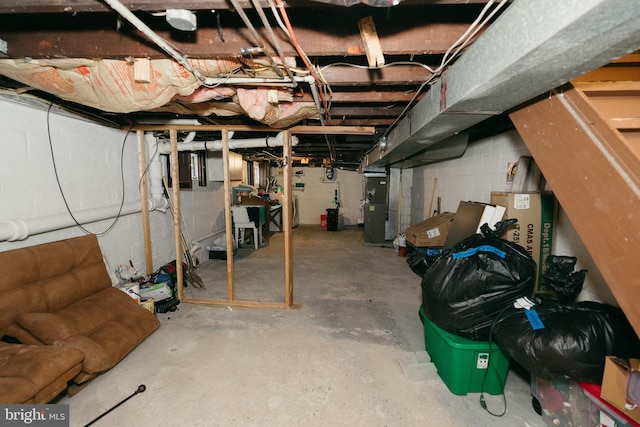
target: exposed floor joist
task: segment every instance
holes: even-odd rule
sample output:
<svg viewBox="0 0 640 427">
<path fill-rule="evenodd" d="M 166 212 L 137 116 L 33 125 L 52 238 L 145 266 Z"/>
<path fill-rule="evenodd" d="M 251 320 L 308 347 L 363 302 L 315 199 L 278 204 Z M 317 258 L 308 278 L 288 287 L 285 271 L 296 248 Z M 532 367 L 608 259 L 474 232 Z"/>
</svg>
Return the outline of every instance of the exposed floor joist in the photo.
<svg viewBox="0 0 640 427">
<path fill-rule="evenodd" d="M 437 69 L 446 54 L 489 2 L 485 0 L 405 0 L 393 7 L 370 7 L 363 3 L 347 7 L 333 1 L 294 1 L 287 1 L 284 8 L 291 22 L 297 42 L 309 57 L 319 76 L 322 102 L 311 96 L 314 89 L 307 80 L 278 100 L 286 111 L 303 111 L 293 116 L 303 125 L 359 125 L 376 127 L 379 133 L 390 126 L 425 94 L 417 92 L 421 85 L 432 77 L 432 70 Z M 162 108 L 149 111 L 119 110 L 111 104 L 100 104 L 107 111 L 103 112 L 90 109 L 102 108 L 93 102 L 84 108 L 88 115 L 124 126 L 148 123 L 155 116 L 157 123 L 179 117 L 222 125 L 268 123 L 267 115 L 248 115 L 246 101 L 241 105 L 234 88 L 252 91 L 264 82 L 249 82 L 269 59 L 261 53 L 245 54 L 243 49 L 256 47 L 259 43 L 231 3 L 226 1 L 171 1 L 131 0 L 122 4 L 153 30 L 158 37 L 167 41 L 190 61 L 220 59 L 234 62 L 222 71 L 210 71 L 207 76 L 218 80 L 226 94 L 211 99 L 199 93 L 188 99 L 173 99 Z M 166 58 L 167 54 L 128 19 L 121 17 L 105 3 L 92 0 L 8 0 L 0 3 L 0 38 L 7 43 L 7 52 L 0 57 L 23 59 L 63 59 L 68 58 L 115 59 L 129 63 Z M 78 112 L 84 106 L 72 104 L 79 101 L 40 81 L 7 74 L 0 81 L 0 86 L 40 96 Z M 358 23 L 364 18 L 372 19 L 384 58 L 385 68 L 367 69 L 366 48 Z M 301 54 L 276 22 L 268 1 L 259 1 L 273 28 L 283 56 L 296 59 L 296 77 L 301 78 L 305 72 Z M 376 140 L 371 137 L 366 141 L 336 141 L 341 161 L 338 167 L 348 167 L 355 170 Z M 172 29 L 162 14 L 167 9 L 176 7 L 193 10 L 197 17 L 197 31 L 190 33 Z M 269 51 L 275 52 L 268 28 L 250 1 L 237 1 Z M 334 156 L 323 139 L 305 137 L 305 150 L 299 150 L 317 165 Z M 234 77 L 242 77 L 244 83 L 226 81 L 230 69 Z M 283 129 L 289 125 L 286 118 L 273 126 Z M 488 24 L 472 37 L 471 43 L 487 29 Z M 317 113 L 310 112 L 314 104 L 320 106 Z M 118 65 L 123 74 L 126 67 Z M 277 149 L 270 153 L 279 156 Z"/>
<path fill-rule="evenodd" d="M 3 14 L 0 7 L 0 34 L 9 46 L 12 57 L 88 57 L 115 58 L 124 56 L 158 58 L 167 57 L 162 51 L 129 25 L 120 23 L 114 14 L 94 14 L 86 16 L 67 14 L 52 16 Z M 385 55 L 415 55 L 442 54 L 464 33 L 468 26 L 467 22 L 454 23 L 425 21 L 423 17 L 427 10 L 400 9 L 392 12 L 394 18 L 385 25 L 381 21 L 379 36 Z M 231 12 L 224 12 L 219 29 L 214 14 L 199 17 L 197 33 L 182 33 L 171 30 L 164 17 L 146 16 L 147 21 L 153 24 L 157 34 L 174 45 L 178 50 L 193 58 L 204 57 L 208 58 L 238 56 L 243 48 L 254 46 L 256 42 L 250 31 L 244 27 L 237 15 Z M 358 27 L 359 14 L 344 12 L 348 9 L 338 9 L 321 10 L 315 20 L 309 20 L 309 9 L 289 10 L 291 21 L 298 24 L 295 29 L 295 35 L 298 42 L 309 56 L 364 56 L 364 49 Z M 297 56 L 297 52 L 282 32 L 278 31 L 276 35 L 286 56 Z M 254 17 L 256 31 L 266 40 L 271 40 L 268 32 L 258 24 L 260 18 Z M 441 17 L 448 20 L 452 17 Z"/>
</svg>

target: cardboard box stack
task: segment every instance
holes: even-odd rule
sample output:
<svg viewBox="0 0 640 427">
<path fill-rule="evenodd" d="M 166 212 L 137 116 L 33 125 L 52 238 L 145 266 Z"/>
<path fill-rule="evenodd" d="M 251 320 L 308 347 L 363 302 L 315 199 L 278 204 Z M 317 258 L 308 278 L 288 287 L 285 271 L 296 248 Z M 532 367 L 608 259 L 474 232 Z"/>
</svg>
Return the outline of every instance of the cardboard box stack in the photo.
<svg viewBox="0 0 640 427">
<path fill-rule="evenodd" d="M 558 209 L 558 204 L 553 194 L 549 192 L 516 193 L 498 192 L 491 192 L 491 204 L 504 206 L 506 208 L 505 219 L 515 218 L 519 220 L 514 227 L 508 230 L 502 238 L 516 243 L 525 248 L 537 264 L 537 286 L 534 293 L 551 293 L 541 282 L 542 275 L 546 269 L 544 262 L 553 251 L 553 235 Z"/>
<path fill-rule="evenodd" d="M 442 247 L 452 224 L 455 214 L 451 213 L 442 213 L 442 214 L 434 216 L 411 226 L 405 230 L 406 241 L 414 247 Z"/>
</svg>

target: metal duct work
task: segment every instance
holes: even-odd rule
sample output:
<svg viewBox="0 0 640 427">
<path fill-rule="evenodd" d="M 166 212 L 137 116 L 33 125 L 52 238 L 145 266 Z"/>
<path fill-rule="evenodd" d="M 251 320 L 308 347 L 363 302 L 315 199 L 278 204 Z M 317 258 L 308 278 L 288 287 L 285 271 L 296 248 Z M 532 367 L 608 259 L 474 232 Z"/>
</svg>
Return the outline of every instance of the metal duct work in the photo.
<svg viewBox="0 0 640 427">
<path fill-rule="evenodd" d="M 365 162 L 365 169 L 389 166 L 410 158 L 432 145 L 444 140 L 486 119 L 515 107 L 578 76 L 608 63 L 614 59 L 636 50 L 640 44 L 640 9 L 636 0 L 536 0 L 513 2 L 498 19 L 448 70 L 431 88 L 412 110 L 388 135 L 388 149 L 383 152 L 378 148 L 372 151 Z"/>
</svg>

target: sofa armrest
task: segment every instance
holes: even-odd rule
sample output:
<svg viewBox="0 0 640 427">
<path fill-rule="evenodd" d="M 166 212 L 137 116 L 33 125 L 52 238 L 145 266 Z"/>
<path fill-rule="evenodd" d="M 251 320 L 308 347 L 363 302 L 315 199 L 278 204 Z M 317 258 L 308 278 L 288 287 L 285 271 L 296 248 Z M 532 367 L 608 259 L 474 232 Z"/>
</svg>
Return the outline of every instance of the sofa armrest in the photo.
<svg viewBox="0 0 640 427">
<path fill-rule="evenodd" d="M 0 342 L 0 403 L 5 404 L 40 403 L 46 403 L 53 399 L 67 387 L 67 383 L 81 371 L 81 366 L 84 356 L 83 352 L 71 347 L 39 346 L 30 346 L 19 344 L 9 344 Z"/>
</svg>

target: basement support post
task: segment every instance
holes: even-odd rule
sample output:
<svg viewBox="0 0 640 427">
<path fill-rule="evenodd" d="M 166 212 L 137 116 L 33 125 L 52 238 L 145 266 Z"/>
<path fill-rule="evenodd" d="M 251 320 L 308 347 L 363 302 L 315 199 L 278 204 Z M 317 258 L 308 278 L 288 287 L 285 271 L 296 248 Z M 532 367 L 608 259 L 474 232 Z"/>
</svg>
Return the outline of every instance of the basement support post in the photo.
<svg viewBox="0 0 640 427">
<path fill-rule="evenodd" d="M 225 129 L 226 130 L 222 130 L 222 141 L 224 192 L 225 226 L 226 255 L 228 294 L 228 299 L 230 302 L 234 300 L 234 271 L 233 260 L 234 244 L 232 236 L 233 231 L 231 213 L 231 193 L 229 167 L 229 131 Z"/>
<path fill-rule="evenodd" d="M 272 302 L 245 300 L 236 300 L 234 294 L 233 271 L 233 252 L 231 206 L 231 191 L 229 175 L 229 131 L 235 130 L 250 131 L 273 131 L 272 129 L 256 128 L 244 126 L 184 125 L 163 126 L 139 126 L 131 129 L 141 132 L 162 130 L 170 132 L 170 149 L 172 185 L 175 214 L 174 223 L 176 239 L 176 261 L 178 297 L 181 302 L 214 306 L 284 309 L 299 309 L 301 304 L 293 302 L 293 252 L 292 229 L 292 146 L 294 133 L 309 134 L 373 135 L 375 131 L 374 127 L 318 126 L 297 126 L 283 132 L 283 154 L 285 158 L 284 178 L 285 193 L 283 211 L 283 222 L 285 245 L 285 302 Z M 186 131 L 201 131 L 205 130 L 222 131 L 225 204 L 225 222 L 226 234 L 228 286 L 229 294 L 227 299 L 199 298 L 183 298 L 183 278 L 181 232 L 177 134 L 177 130 Z"/>
<path fill-rule="evenodd" d="M 176 267 L 178 298 L 181 302 L 183 299 L 183 286 L 182 245 L 182 237 L 180 211 L 181 213 L 180 204 L 179 171 L 177 141 L 177 131 L 173 128 L 170 132 L 171 154 L 170 152 L 171 164 L 172 187 L 173 197 L 173 208 L 174 230 L 175 245 Z"/>
<path fill-rule="evenodd" d="M 284 158 L 284 189 L 285 189 L 283 201 L 284 204 L 282 213 L 283 217 L 284 238 L 285 274 L 285 305 L 290 308 L 293 307 L 293 265 L 292 230 L 292 199 L 291 195 L 292 189 L 292 155 L 291 132 L 285 129 L 284 134 L 283 156 Z"/>
<path fill-rule="evenodd" d="M 145 271 L 147 275 L 152 273 L 154 271 L 153 266 L 152 248 L 151 241 L 150 228 L 149 211 L 148 188 L 146 176 L 146 156 L 144 131 L 138 130 L 137 133 L 139 169 L 141 183 L 140 190 L 141 204 L 142 212 L 141 210 L 144 245 L 145 255 Z"/>
</svg>

